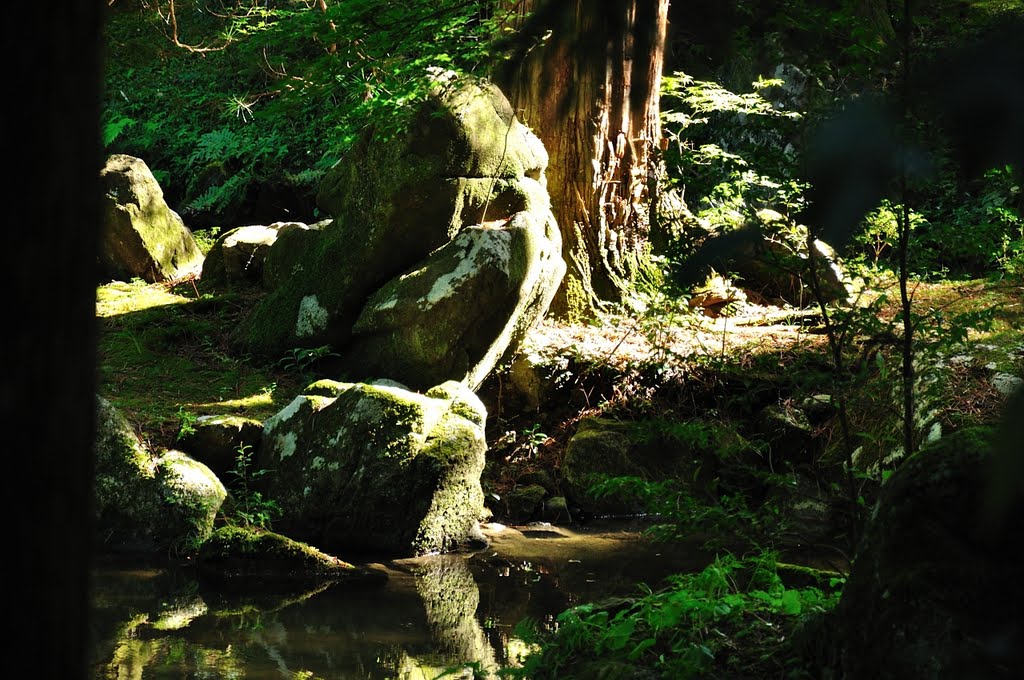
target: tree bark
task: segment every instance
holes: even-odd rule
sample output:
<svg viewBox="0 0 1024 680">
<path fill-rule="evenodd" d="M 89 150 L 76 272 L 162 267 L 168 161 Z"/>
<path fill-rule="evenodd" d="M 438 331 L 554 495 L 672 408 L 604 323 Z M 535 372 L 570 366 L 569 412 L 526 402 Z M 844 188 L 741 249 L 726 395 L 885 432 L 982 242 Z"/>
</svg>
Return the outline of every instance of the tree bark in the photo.
<svg viewBox="0 0 1024 680">
<path fill-rule="evenodd" d="M 569 268 L 551 308 L 551 314 L 576 319 L 604 302 L 621 300 L 648 239 L 654 171 L 661 137 L 659 99 L 669 0 L 526 0 L 509 4 L 515 14 L 511 23 L 519 30 L 504 69 L 496 76 L 522 120 L 542 139 L 551 159 L 546 174 L 553 210 L 563 236 L 563 254 Z"/>
<path fill-rule="evenodd" d="M 6 639 L 5 675 L 13 677 L 88 679 L 89 597 L 93 537 L 92 508 L 94 408 L 96 388 L 95 318 L 96 254 L 100 217 L 99 174 L 102 166 L 99 127 L 101 84 L 101 22 L 108 0 L 69 0 L 57 9 L 50 3 L 18 3 L 5 8 L 2 45 L 10 104 L 6 108 L 5 157 L 17 160 L 5 180 L 5 298 L 4 363 L 0 402 L 7 451 L 4 474 L 9 489 L 4 543 L 9 588 L 16 600 Z"/>
</svg>

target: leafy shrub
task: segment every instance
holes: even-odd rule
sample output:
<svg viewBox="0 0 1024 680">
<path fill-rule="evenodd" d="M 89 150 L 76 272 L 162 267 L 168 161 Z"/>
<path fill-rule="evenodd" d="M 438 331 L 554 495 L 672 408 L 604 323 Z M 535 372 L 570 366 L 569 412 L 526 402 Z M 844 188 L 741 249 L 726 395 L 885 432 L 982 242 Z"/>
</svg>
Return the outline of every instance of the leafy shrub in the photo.
<svg viewBox="0 0 1024 680">
<path fill-rule="evenodd" d="M 790 588 L 785 585 L 778 571 L 777 555 L 767 551 L 744 559 L 722 554 L 701 572 L 671 576 L 667 588 L 657 592 L 642 588 L 642 595 L 634 600 L 609 607 L 588 603 L 569 608 L 556 618 L 555 633 L 536 633 L 532 642 L 542 647 L 528 656 L 521 667 L 506 670 L 506 675 L 533 679 L 586 677 L 596 666 L 605 667 L 616 665 L 644 668 L 660 677 L 673 679 L 707 677 L 714 666 L 727 666 L 730 649 L 752 643 L 751 637 L 760 637 L 759 645 L 781 644 L 790 629 L 803 617 L 828 610 L 838 602 L 841 579 L 831 580 L 826 589 L 816 587 Z"/>
</svg>

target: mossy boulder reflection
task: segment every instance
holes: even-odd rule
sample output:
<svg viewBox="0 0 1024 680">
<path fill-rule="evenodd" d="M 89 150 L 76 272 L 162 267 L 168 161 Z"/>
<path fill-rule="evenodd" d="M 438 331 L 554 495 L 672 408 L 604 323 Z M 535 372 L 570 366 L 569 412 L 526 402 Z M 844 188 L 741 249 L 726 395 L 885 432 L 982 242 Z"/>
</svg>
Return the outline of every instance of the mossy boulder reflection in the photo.
<svg viewBox="0 0 1024 680">
<path fill-rule="evenodd" d="M 408 556 L 450 551 L 458 546 L 484 512 L 480 481 L 486 447 L 484 428 L 486 410 L 477 397 L 461 383 L 447 382 L 420 394 L 389 384 L 347 383 L 323 380 L 314 384 L 266 423 L 256 466 L 269 472 L 263 479 L 265 497 L 280 505 L 282 518 L 274 528 L 295 538 L 341 554 L 362 550 Z"/>
</svg>

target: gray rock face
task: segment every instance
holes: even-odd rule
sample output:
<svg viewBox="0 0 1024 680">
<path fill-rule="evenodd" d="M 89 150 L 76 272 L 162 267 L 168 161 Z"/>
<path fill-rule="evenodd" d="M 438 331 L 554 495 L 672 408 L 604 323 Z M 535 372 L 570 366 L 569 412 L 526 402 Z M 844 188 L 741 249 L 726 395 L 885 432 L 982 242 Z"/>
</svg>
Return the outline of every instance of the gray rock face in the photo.
<svg viewBox="0 0 1024 680">
<path fill-rule="evenodd" d="M 102 273 L 113 279 L 141 278 L 151 283 L 169 280 L 200 271 L 203 261 L 203 256 L 190 231 L 178 215 L 164 201 L 163 192 L 149 168 L 141 159 L 126 155 L 111 155 L 100 174 L 103 210 L 99 262 Z"/>
<path fill-rule="evenodd" d="M 498 89 L 482 81 L 437 76 L 430 96 L 406 137 L 382 142 L 367 133 L 324 179 L 318 197 L 319 206 L 334 217 L 314 238 L 292 234 L 276 243 L 267 258 L 269 292 L 238 331 L 237 341 L 249 353 L 277 356 L 293 348 L 329 345 L 343 357 L 344 379 L 391 378 L 421 389 L 453 378 L 476 384 L 545 311 L 564 274 L 560 236 L 551 213 L 543 175 L 548 160 L 540 140 L 515 118 L 510 105 Z M 411 315 L 400 319 L 398 310 Z"/>
<path fill-rule="evenodd" d="M 214 520 L 227 495 L 224 486 L 206 466 L 178 451 L 167 451 L 155 456 L 148 452 L 126 419 L 105 399 L 97 396 L 97 432 L 94 447 L 96 463 L 94 493 L 97 539 L 101 549 L 110 551 L 165 552 L 182 548 L 188 541 L 197 543 L 212 534 Z"/>
<path fill-rule="evenodd" d="M 466 538 L 475 522 L 483 516 L 483 494 L 480 484 L 486 446 L 484 431 L 486 411 L 479 399 L 463 384 L 447 382 L 421 394 L 386 384 L 343 383 L 325 380 L 314 384 L 266 423 L 255 466 L 270 472 L 260 480 L 266 482 L 265 496 L 279 505 L 283 518 L 274 526 L 284 534 L 338 553 L 358 549 L 408 556 L 450 551 Z"/>
</svg>

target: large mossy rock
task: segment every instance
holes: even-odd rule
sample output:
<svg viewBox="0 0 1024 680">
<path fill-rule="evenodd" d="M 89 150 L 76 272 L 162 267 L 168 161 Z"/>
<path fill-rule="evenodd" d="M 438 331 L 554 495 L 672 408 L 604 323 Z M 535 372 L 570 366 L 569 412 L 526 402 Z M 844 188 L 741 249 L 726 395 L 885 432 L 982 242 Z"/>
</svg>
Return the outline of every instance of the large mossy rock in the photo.
<svg viewBox="0 0 1024 680">
<path fill-rule="evenodd" d="M 274 526 L 287 535 L 336 553 L 347 554 L 354 550 L 409 556 L 449 551 L 459 546 L 484 513 L 480 476 L 484 467 L 486 410 L 477 397 L 461 383 L 447 382 L 421 394 L 388 384 L 343 383 L 325 380 L 315 383 L 265 424 L 256 467 L 271 472 L 260 480 L 266 482 L 265 497 L 278 503 L 283 517 Z"/>
<path fill-rule="evenodd" d="M 449 379 L 466 380 L 473 386 L 545 311 L 564 273 L 560 236 L 551 212 L 543 175 L 548 159 L 540 140 L 518 120 L 502 92 L 484 81 L 438 74 L 432 81 L 430 95 L 404 135 L 385 140 L 368 130 L 323 179 L 317 203 L 334 220 L 313 237 L 293 233 L 278 241 L 267 255 L 268 293 L 239 328 L 235 340 L 250 354 L 277 357 L 296 347 L 329 346 L 344 357 L 336 377 L 355 382 L 386 377 L 422 390 Z M 398 310 L 415 316 L 398 319 Z M 453 348 L 462 356 L 446 357 Z"/>
<path fill-rule="evenodd" d="M 446 245 L 431 254 L 420 266 L 388 282 L 371 297 L 353 328 L 353 343 L 342 354 L 346 374 L 361 380 L 376 377 L 394 378 L 419 390 L 452 379 L 465 381 L 472 389 L 478 389 L 492 369 L 515 348 L 546 311 L 565 271 L 557 225 L 548 217 L 547 194 L 537 185 L 536 200 L 543 203 L 543 210 L 521 211 L 500 228 L 468 227 Z"/>
<path fill-rule="evenodd" d="M 95 461 L 94 507 L 96 518 L 96 539 L 101 551 L 166 554 L 200 542 L 213 532 L 215 518 L 227 495 L 225 487 L 207 466 L 178 451 L 167 451 L 155 456 L 146 449 L 126 418 L 104 398 L 97 397 L 97 431 L 94 445 Z"/>
<path fill-rule="evenodd" d="M 989 430 L 978 428 L 957 431 L 927 446 L 903 462 L 884 487 L 862 539 L 839 606 L 812 629 L 813 649 L 824 656 L 811 662 L 813 666 L 831 668 L 835 677 L 854 680 L 884 678 L 946 678 L 966 679 L 1019 678 L 1024 670 L 1024 543 L 1020 541 L 1021 512 L 996 531 L 982 513 L 992 486 L 992 437 Z"/>
<path fill-rule="evenodd" d="M 264 280 L 264 262 L 279 238 L 290 231 L 315 231 L 326 225 L 329 221 L 324 221 L 310 225 L 300 222 L 276 222 L 269 225 L 249 225 L 234 228 L 220 235 L 207 254 L 202 264 L 201 277 L 203 283 L 213 287 L 229 287 L 235 285 L 255 285 L 262 284 Z"/>
<path fill-rule="evenodd" d="M 196 555 L 196 563 L 200 578 L 221 588 L 264 593 L 268 590 L 288 589 L 298 587 L 310 588 L 322 583 L 344 583 L 378 584 L 387 581 L 387 573 L 376 568 L 358 567 L 309 545 L 274 532 L 250 527 L 225 526 L 216 531 L 202 543 Z"/>
<path fill-rule="evenodd" d="M 100 174 L 103 217 L 98 259 L 101 274 L 110 279 L 128 280 L 139 277 L 150 283 L 170 280 L 200 271 L 204 258 L 190 231 L 179 216 L 165 202 L 162 190 L 145 162 L 133 156 L 118 154 L 110 156 Z"/>
</svg>

